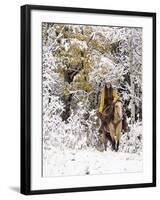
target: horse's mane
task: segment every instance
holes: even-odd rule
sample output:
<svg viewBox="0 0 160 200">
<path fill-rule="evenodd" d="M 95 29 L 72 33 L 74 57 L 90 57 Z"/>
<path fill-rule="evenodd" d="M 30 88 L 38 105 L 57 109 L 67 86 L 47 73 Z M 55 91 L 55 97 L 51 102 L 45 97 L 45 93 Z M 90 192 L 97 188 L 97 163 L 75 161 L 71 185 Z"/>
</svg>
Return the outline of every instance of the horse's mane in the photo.
<svg viewBox="0 0 160 200">
<path fill-rule="evenodd" d="M 110 105 L 112 101 L 112 94 L 113 90 L 112 86 L 108 89 L 105 84 L 104 90 L 105 94 L 104 92 L 105 96 L 104 94 L 105 98 L 105 100 L 104 101 L 106 106 Z"/>
</svg>

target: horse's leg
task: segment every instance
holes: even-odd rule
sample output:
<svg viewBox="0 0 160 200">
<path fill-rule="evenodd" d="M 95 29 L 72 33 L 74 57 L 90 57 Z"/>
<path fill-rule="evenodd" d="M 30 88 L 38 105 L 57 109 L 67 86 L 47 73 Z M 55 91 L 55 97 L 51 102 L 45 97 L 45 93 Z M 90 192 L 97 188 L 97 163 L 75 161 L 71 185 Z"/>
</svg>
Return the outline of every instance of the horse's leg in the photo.
<svg viewBox="0 0 160 200">
<path fill-rule="evenodd" d="M 112 142 L 112 150 L 115 150 L 115 139 L 113 139 Z"/>
<path fill-rule="evenodd" d="M 107 151 L 107 147 L 108 139 L 106 133 L 105 134 L 105 145 L 104 143 L 105 147 L 105 151 Z"/>
<path fill-rule="evenodd" d="M 117 142 L 117 152 L 119 149 L 119 139 Z"/>
<path fill-rule="evenodd" d="M 107 143 L 104 144 L 105 151 L 107 151 Z"/>
<path fill-rule="evenodd" d="M 103 131 L 103 143 L 104 151 L 106 151 L 106 138 L 105 131 Z"/>
<path fill-rule="evenodd" d="M 115 146 L 116 149 L 114 150 L 118 151 L 119 147 L 119 143 L 121 135 L 122 126 L 122 122 L 121 122 L 117 125 L 116 130 L 116 148 Z"/>
<path fill-rule="evenodd" d="M 119 146 L 119 140 L 115 140 L 115 150 L 117 153 Z"/>
<path fill-rule="evenodd" d="M 111 122 L 109 125 L 109 129 L 112 143 L 112 150 L 115 150 L 115 129 L 113 124 Z"/>
</svg>

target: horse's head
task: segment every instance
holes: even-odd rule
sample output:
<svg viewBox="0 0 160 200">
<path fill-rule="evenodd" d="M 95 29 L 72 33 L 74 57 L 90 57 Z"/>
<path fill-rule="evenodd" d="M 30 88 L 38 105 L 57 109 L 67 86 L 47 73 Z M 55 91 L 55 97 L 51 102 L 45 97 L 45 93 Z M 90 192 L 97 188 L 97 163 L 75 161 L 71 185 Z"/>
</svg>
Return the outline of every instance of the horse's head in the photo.
<svg viewBox="0 0 160 200">
<path fill-rule="evenodd" d="M 122 104 L 119 100 L 117 103 L 116 101 L 114 112 L 114 118 L 122 119 L 123 115 L 122 110 Z"/>
</svg>

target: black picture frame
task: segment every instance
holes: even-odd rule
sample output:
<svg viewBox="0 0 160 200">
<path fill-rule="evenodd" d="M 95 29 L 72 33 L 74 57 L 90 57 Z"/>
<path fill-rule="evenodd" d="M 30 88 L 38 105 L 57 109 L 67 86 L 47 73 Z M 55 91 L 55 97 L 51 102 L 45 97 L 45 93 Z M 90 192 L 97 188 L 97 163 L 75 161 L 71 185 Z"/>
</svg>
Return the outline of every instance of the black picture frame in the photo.
<svg viewBox="0 0 160 200">
<path fill-rule="evenodd" d="M 51 6 L 35 5 L 25 5 L 21 7 L 21 148 L 21 174 L 20 189 L 21 193 L 26 195 L 41 194 L 57 193 L 74 192 L 88 191 L 99 190 L 106 190 L 119 189 L 152 187 L 156 187 L 156 13 L 127 11 L 113 10 L 94 9 L 84 8 L 60 7 Z M 153 102 L 153 114 L 152 112 L 153 128 L 152 134 L 153 140 L 153 144 L 152 154 L 153 158 L 152 163 L 152 183 L 130 184 L 121 185 L 85 187 L 71 188 L 66 188 L 43 190 L 31 190 L 31 116 L 31 69 L 31 10 L 61 11 L 68 12 L 79 12 L 97 14 L 97 13 L 111 15 L 136 16 L 151 17 L 153 21 L 152 34 L 153 34 L 152 43 L 153 53 L 152 51 L 153 61 L 152 66 L 153 72 L 152 76 L 153 84 L 152 98 Z"/>
</svg>

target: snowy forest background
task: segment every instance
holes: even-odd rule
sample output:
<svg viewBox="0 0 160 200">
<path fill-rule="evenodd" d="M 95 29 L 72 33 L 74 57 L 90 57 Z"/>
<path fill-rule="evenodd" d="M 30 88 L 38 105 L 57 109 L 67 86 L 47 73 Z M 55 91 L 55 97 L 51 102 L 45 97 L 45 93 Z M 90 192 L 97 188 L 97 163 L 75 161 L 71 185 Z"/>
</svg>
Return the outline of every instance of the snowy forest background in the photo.
<svg viewBox="0 0 160 200">
<path fill-rule="evenodd" d="M 43 176 L 60 176 L 94 174 L 134 172 L 141 171 L 143 167 L 142 156 L 142 60 L 142 28 L 128 27 L 117 27 L 63 24 L 47 23 L 45 21 L 42 25 L 42 48 L 43 64 L 42 68 L 43 92 Z M 101 91 L 107 81 L 111 81 L 114 88 L 116 88 L 121 98 L 126 115 L 129 127 L 128 132 L 122 135 L 120 142 L 120 148 L 118 152 L 113 152 L 109 146 L 107 151 L 103 151 L 102 145 L 99 141 L 98 134 L 98 130 L 100 125 L 97 113 Z"/>
</svg>

